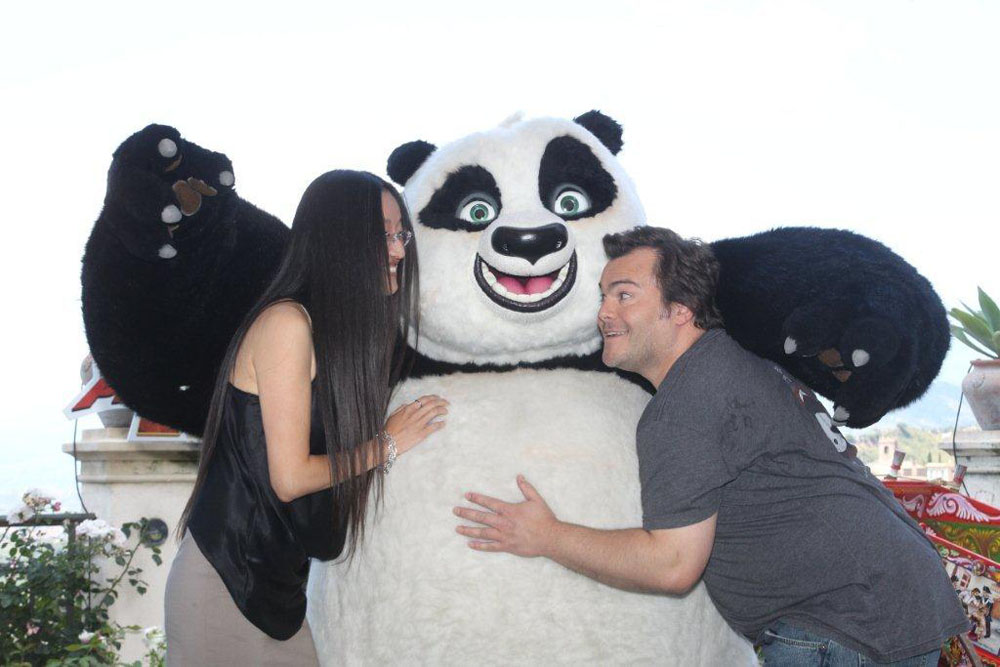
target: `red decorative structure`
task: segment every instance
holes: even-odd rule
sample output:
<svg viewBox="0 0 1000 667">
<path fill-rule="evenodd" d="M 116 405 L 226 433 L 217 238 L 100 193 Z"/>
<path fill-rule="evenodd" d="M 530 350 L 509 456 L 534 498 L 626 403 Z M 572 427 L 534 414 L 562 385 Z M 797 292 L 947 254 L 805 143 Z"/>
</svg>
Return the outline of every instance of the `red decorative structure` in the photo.
<svg viewBox="0 0 1000 667">
<path fill-rule="evenodd" d="M 949 487 L 928 482 L 901 480 L 885 480 L 886 484 L 911 516 L 931 529 L 935 535 L 993 561 L 1000 561 L 1000 509 L 968 497 Z"/>
<path fill-rule="evenodd" d="M 65 417 L 72 420 L 91 414 L 98 414 L 106 427 L 119 426 L 129 426 L 127 440 L 131 442 L 173 440 L 184 441 L 193 439 L 189 435 L 140 416 L 127 407 L 116 394 L 114 389 L 109 385 L 89 355 L 82 364 L 82 377 L 84 384 L 77 396 L 64 410 Z"/>
<path fill-rule="evenodd" d="M 982 665 L 1000 667 L 1000 561 L 1000 510 L 960 493 L 954 488 L 929 482 L 887 479 L 883 482 L 891 490 L 907 512 L 918 522 L 938 549 L 947 571 L 973 625 L 968 636 Z M 961 664 L 961 648 L 952 644 L 954 663 L 946 655 L 942 655 L 942 664 Z"/>
</svg>

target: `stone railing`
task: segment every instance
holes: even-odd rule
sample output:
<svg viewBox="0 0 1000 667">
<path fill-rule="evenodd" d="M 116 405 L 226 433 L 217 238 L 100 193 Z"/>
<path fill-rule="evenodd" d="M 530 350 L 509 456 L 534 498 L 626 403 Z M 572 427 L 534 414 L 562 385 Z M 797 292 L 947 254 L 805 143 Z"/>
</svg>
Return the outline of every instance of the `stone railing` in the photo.
<svg viewBox="0 0 1000 667">
<path fill-rule="evenodd" d="M 957 463 L 966 466 L 965 483 L 969 495 L 976 499 L 996 507 L 1000 507 L 1000 430 L 987 431 L 960 431 L 956 434 L 954 449 Z M 940 443 L 939 448 L 951 453 L 953 448 L 950 441 Z"/>
</svg>

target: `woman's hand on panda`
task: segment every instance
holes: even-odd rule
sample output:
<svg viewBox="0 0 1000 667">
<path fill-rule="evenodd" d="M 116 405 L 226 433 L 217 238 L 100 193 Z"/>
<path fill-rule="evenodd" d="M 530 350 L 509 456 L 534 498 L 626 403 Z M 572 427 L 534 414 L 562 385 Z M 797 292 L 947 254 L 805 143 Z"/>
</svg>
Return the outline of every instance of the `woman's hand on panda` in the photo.
<svg viewBox="0 0 1000 667">
<path fill-rule="evenodd" d="M 425 440 L 428 436 L 444 427 L 446 422 L 443 417 L 448 414 L 447 408 L 449 404 L 447 400 L 437 395 L 425 395 L 412 402 L 402 405 L 391 414 L 385 425 L 384 430 L 390 434 L 396 443 L 398 454 L 402 454 Z"/>
</svg>

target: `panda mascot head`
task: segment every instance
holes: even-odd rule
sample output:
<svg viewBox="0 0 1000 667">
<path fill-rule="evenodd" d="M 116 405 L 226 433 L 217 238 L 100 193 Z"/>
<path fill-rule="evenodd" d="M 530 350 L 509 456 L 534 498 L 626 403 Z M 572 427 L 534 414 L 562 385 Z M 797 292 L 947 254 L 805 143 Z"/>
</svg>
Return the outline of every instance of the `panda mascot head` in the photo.
<svg viewBox="0 0 1000 667">
<path fill-rule="evenodd" d="M 522 120 L 516 115 L 495 129 L 467 136 L 440 148 L 420 140 L 399 146 L 388 159 L 389 177 L 404 187 L 404 198 L 414 218 L 417 241 L 422 257 L 419 352 L 435 360 L 456 364 L 503 367 L 592 354 L 601 348 L 595 320 L 599 297 L 598 278 L 606 261 L 600 237 L 644 223 L 644 213 L 630 180 L 615 156 L 622 147 L 622 128 L 617 122 L 595 110 L 571 120 L 552 118 Z"/>
</svg>

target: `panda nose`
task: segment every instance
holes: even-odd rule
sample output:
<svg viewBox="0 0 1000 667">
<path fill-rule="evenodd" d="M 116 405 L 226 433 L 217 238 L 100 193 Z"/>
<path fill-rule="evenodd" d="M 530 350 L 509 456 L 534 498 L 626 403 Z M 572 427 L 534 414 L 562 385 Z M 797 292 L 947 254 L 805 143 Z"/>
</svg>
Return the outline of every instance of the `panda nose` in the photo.
<svg viewBox="0 0 1000 667">
<path fill-rule="evenodd" d="M 503 255 L 524 258 L 534 265 L 540 258 L 558 251 L 567 245 L 568 235 L 565 225 L 558 223 L 552 223 L 540 227 L 526 228 L 498 227 L 493 233 L 491 243 L 494 250 Z"/>
</svg>

